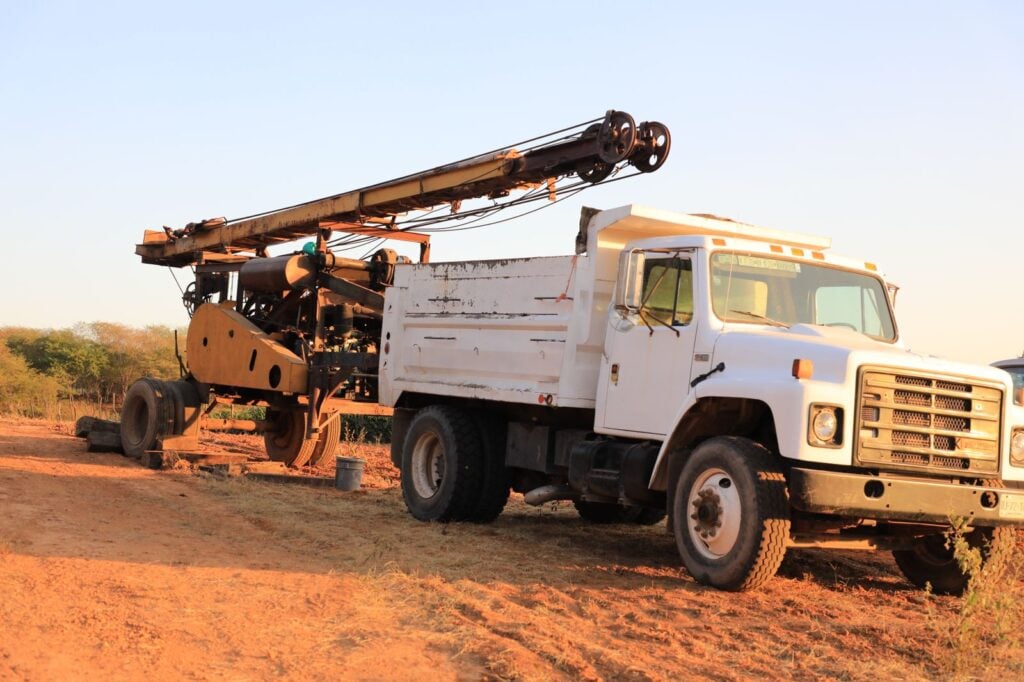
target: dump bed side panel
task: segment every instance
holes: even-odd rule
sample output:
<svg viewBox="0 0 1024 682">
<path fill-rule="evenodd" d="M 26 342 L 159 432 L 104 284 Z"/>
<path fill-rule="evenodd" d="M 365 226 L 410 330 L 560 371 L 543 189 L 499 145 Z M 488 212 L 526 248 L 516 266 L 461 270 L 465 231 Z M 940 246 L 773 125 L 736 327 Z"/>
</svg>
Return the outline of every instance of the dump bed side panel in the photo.
<svg viewBox="0 0 1024 682">
<path fill-rule="evenodd" d="M 566 365 L 566 345 L 575 336 L 588 337 L 589 315 L 577 316 L 574 303 L 578 260 L 586 257 L 562 256 L 507 260 L 475 261 L 398 266 L 394 285 L 387 290 L 382 343 L 380 401 L 394 406 L 403 392 L 411 392 L 522 403 L 558 403 L 562 385 L 577 387 L 567 393 L 578 394 L 582 377 L 573 376 L 578 373 L 592 373 L 573 359 Z M 593 406 L 593 390 L 581 400 L 573 395 L 572 406 Z M 587 326 L 582 335 L 573 334 L 581 323 Z"/>
</svg>

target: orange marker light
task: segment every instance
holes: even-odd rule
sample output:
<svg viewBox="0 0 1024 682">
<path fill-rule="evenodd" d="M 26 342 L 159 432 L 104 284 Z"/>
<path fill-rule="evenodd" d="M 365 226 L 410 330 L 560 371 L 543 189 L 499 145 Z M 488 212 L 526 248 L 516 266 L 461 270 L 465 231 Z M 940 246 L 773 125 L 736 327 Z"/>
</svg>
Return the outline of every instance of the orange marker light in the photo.
<svg viewBox="0 0 1024 682">
<path fill-rule="evenodd" d="M 806 359 L 794 359 L 792 367 L 792 373 L 795 378 L 800 379 L 810 379 L 813 375 L 813 361 Z"/>
<path fill-rule="evenodd" d="M 877 266 L 873 263 L 866 262 L 865 264 L 865 268 L 870 271 L 877 271 Z"/>
<path fill-rule="evenodd" d="M 724 246 L 727 244 L 726 243 L 725 239 L 717 238 L 713 238 L 712 241 L 713 245 L 720 246 Z"/>
<path fill-rule="evenodd" d="M 791 251 L 794 256 L 804 257 L 804 250 L 799 248 L 791 248 Z"/>
<path fill-rule="evenodd" d="M 778 253 L 783 253 L 784 249 L 780 246 L 776 245 L 772 244 L 774 245 L 770 245 L 770 248 L 771 252 Z"/>
<path fill-rule="evenodd" d="M 825 260 L 825 256 L 823 253 L 819 252 L 812 252 L 811 256 L 815 259 L 820 260 Z"/>
</svg>

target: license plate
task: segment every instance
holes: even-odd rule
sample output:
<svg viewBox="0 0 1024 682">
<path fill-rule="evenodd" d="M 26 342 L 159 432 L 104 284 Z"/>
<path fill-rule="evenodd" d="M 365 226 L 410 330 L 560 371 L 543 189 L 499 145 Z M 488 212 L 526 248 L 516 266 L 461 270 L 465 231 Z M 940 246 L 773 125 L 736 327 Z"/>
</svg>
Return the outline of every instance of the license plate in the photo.
<svg viewBox="0 0 1024 682">
<path fill-rule="evenodd" d="M 1003 492 L 1000 497 L 1001 501 L 999 508 L 999 515 L 1001 518 L 1014 519 L 1024 519 L 1024 495 Z"/>
</svg>

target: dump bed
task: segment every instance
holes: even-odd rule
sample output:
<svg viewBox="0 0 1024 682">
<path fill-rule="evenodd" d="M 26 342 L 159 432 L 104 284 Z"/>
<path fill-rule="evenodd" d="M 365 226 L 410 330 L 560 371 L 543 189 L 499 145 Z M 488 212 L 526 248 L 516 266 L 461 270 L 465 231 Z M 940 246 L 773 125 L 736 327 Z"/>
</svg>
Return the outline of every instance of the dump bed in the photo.
<svg viewBox="0 0 1024 682">
<path fill-rule="evenodd" d="M 630 241 L 654 238 L 690 238 L 689 247 L 701 247 L 714 236 L 755 240 L 819 250 L 829 248 L 827 239 L 761 228 L 711 216 L 674 213 L 638 206 L 626 206 L 592 214 L 576 243 L 580 255 L 409 265 L 398 265 L 393 285 L 386 292 L 380 370 L 379 402 L 389 406 L 399 405 L 403 393 L 411 393 L 593 409 L 596 404 L 597 383 L 608 320 L 608 308 L 615 281 L 619 253 Z"/>
<path fill-rule="evenodd" d="M 592 332 L 604 334 L 604 315 L 598 314 L 594 330 L 590 330 L 595 306 L 606 312 L 611 283 L 602 286 L 603 295 L 596 304 L 587 284 L 588 259 L 586 255 L 408 265 L 398 266 L 393 286 L 387 290 L 382 343 L 380 402 L 395 406 L 404 392 L 451 396 L 509 402 L 594 408 L 601 339 L 592 339 Z"/>
</svg>

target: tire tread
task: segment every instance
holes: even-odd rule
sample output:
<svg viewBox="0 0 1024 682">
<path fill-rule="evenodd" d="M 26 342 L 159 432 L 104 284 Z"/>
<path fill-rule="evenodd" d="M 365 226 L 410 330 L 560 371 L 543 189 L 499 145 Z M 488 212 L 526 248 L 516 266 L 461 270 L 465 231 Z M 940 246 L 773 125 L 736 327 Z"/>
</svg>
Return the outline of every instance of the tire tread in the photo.
<svg viewBox="0 0 1024 682">
<path fill-rule="evenodd" d="M 479 454 L 481 471 L 478 498 L 467 515 L 466 520 L 478 523 L 491 523 L 503 512 L 509 498 L 510 484 L 505 464 L 506 425 L 498 418 L 482 413 L 474 415 L 480 438 Z"/>
</svg>

